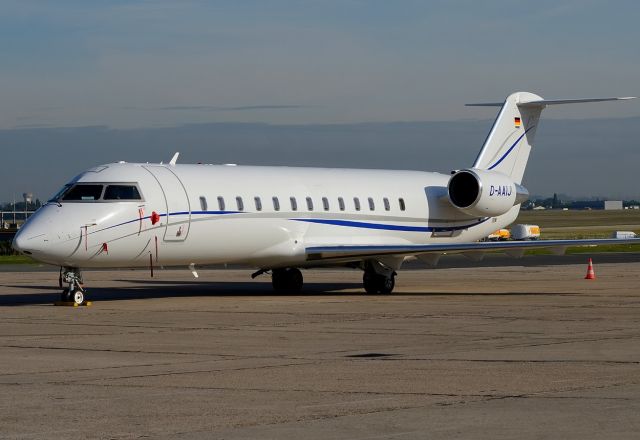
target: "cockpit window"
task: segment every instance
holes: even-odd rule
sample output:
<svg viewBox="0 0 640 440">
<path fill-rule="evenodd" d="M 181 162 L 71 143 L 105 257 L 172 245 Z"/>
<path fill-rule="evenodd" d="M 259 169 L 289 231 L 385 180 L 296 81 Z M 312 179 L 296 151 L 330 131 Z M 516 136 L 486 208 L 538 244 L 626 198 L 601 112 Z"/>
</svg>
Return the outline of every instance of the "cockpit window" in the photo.
<svg viewBox="0 0 640 440">
<path fill-rule="evenodd" d="M 62 201 L 92 201 L 99 200 L 101 196 L 103 188 L 103 185 L 89 184 L 77 184 L 66 191 L 62 195 Z"/>
<path fill-rule="evenodd" d="M 142 197 L 139 189 L 137 183 L 90 183 L 71 183 L 64 186 L 49 202 L 59 203 L 62 201 L 78 201 L 82 202 L 95 201 L 141 201 Z"/>
<path fill-rule="evenodd" d="M 49 202 L 54 202 L 60 200 L 69 190 L 72 186 L 71 184 L 66 184 L 63 188 L 58 191 L 54 196 L 49 199 Z"/>
<path fill-rule="evenodd" d="M 135 185 L 108 185 L 105 191 L 104 200 L 141 200 L 140 193 Z"/>
</svg>

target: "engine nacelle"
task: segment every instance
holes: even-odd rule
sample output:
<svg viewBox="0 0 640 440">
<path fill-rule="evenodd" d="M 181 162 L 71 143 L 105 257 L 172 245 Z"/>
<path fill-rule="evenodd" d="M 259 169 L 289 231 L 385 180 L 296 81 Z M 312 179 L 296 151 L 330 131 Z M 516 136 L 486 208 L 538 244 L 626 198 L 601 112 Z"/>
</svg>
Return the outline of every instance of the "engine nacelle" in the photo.
<svg viewBox="0 0 640 440">
<path fill-rule="evenodd" d="M 448 185 L 448 197 L 452 205 L 466 214 L 476 217 L 491 217 L 505 214 L 514 206 L 527 200 L 529 196 L 528 190 L 515 182 L 509 177 L 500 173 L 472 168 L 458 171 L 450 178 Z"/>
</svg>

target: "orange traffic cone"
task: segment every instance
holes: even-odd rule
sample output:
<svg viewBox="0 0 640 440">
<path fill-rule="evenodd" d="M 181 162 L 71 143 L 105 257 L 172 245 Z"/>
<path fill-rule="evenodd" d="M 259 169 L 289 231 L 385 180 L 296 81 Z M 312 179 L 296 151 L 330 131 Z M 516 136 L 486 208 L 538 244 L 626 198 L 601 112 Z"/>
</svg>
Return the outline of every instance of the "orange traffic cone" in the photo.
<svg viewBox="0 0 640 440">
<path fill-rule="evenodd" d="M 592 260 L 593 259 L 589 258 L 587 273 L 585 277 L 585 279 L 592 280 L 596 278 L 593 266 Z"/>
</svg>

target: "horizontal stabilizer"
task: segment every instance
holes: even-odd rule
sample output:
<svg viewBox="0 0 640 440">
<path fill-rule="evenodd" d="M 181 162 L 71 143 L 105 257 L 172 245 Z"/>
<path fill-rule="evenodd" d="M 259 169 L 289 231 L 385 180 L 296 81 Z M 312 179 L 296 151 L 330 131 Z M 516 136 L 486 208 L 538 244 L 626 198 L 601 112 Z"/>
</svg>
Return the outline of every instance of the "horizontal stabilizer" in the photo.
<svg viewBox="0 0 640 440">
<path fill-rule="evenodd" d="M 504 104 L 504 102 L 488 102 L 484 103 L 469 103 L 465 104 L 465 106 L 474 107 L 502 107 Z"/>
<path fill-rule="evenodd" d="M 552 105 L 561 104 L 565 104 L 584 103 L 593 102 L 616 101 L 622 101 L 627 100 L 636 99 L 636 97 L 611 97 L 607 98 L 597 98 L 575 99 L 571 99 L 549 100 L 545 99 L 528 101 L 517 103 L 517 105 L 527 107 Z"/>
<path fill-rule="evenodd" d="M 539 99 L 527 101 L 516 102 L 516 105 L 526 107 L 534 107 L 550 105 L 563 104 L 585 103 L 592 102 L 616 101 L 636 99 L 638 97 L 610 97 L 606 98 L 596 98 L 574 99 L 559 99 L 555 100 Z M 476 103 L 464 104 L 467 106 L 492 107 L 502 107 L 505 102 L 488 102 L 486 103 Z"/>
</svg>

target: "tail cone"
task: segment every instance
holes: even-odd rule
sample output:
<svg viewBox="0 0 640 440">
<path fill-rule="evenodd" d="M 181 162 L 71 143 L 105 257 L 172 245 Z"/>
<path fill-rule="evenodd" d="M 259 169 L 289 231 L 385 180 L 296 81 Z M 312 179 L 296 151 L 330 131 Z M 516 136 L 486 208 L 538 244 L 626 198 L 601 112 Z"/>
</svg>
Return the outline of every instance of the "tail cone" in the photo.
<svg viewBox="0 0 640 440">
<path fill-rule="evenodd" d="M 589 258 L 587 273 L 585 277 L 585 279 L 590 280 L 592 280 L 596 279 L 596 278 L 593 266 L 592 260 L 593 259 Z"/>
</svg>

